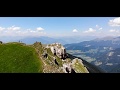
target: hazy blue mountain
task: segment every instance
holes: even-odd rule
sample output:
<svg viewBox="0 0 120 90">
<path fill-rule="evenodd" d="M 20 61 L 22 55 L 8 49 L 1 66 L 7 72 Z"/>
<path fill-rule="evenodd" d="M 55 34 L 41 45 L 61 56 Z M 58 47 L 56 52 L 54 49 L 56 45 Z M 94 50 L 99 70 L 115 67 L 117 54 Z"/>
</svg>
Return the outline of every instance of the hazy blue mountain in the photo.
<svg viewBox="0 0 120 90">
<path fill-rule="evenodd" d="M 0 36 L 0 41 L 5 42 L 5 43 L 8 42 L 17 42 L 22 38 L 20 37 L 14 37 L 10 36 L 12 37 L 3 36 L 1 38 Z"/>
<path fill-rule="evenodd" d="M 49 37 L 45 36 L 41 36 L 39 37 L 28 37 L 21 39 L 21 41 L 28 44 L 32 44 L 36 41 L 42 42 L 44 44 L 48 44 L 57 42 L 62 44 L 63 45 L 72 43 L 76 43 L 80 42 L 84 40 L 87 40 L 88 37 L 72 36 L 60 37 Z M 94 37 L 89 37 L 89 39 L 93 38 Z"/>
<path fill-rule="evenodd" d="M 112 37 L 114 38 L 110 37 L 103 37 L 105 38 L 100 38 L 99 40 L 99 38 L 92 40 L 88 41 L 84 41 L 79 43 L 65 44 L 64 47 L 66 47 L 67 50 L 85 50 L 86 51 L 90 49 L 94 49 L 98 48 L 103 49 L 101 48 L 109 47 L 110 48 L 111 46 L 111 49 L 115 49 L 120 47 L 120 37 L 114 37 L 116 38 Z"/>
<path fill-rule="evenodd" d="M 5 37 L 0 37 L 0 40 L 4 42 L 14 42 L 15 40 L 15 42 L 20 40 L 21 41 L 27 44 L 32 44 L 36 41 L 39 41 L 40 43 L 40 41 L 45 44 L 47 44 L 57 42 L 61 43 L 63 45 L 67 44 L 76 43 L 88 40 L 91 40 L 96 37 L 89 37 L 75 36 L 68 36 L 54 37 L 43 36 L 37 37 L 25 37 L 19 36 L 11 37 L 3 36 Z"/>
<path fill-rule="evenodd" d="M 81 42 L 95 39 L 97 37 L 93 36 L 86 36 L 88 37 L 84 36 L 67 36 L 65 37 L 59 37 L 56 39 L 61 39 L 66 41 L 67 43 L 66 44 L 78 43 Z"/>
<path fill-rule="evenodd" d="M 32 44 L 37 41 L 40 42 L 42 42 L 44 44 L 48 44 L 57 42 L 63 44 L 67 43 L 65 40 L 52 38 L 50 37 L 42 36 L 40 37 L 29 37 L 19 40 L 21 41 L 28 44 Z"/>
</svg>

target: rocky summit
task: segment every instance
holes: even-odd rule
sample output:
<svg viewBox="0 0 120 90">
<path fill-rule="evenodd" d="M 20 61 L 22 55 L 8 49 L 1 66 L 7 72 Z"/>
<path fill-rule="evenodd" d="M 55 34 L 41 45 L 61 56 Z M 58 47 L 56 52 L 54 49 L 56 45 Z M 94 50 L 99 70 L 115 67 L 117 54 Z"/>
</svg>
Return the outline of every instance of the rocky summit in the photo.
<svg viewBox="0 0 120 90">
<path fill-rule="evenodd" d="M 48 69 L 45 69 L 45 72 L 52 72 L 50 73 L 55 72 L 70 73 L 89 73 L 89 72 L 82 62 L 83 61 L 77 58 L 73 59 L 72 60 L 66 52 L 66 50 L 64 46 L 59 43 L 51 43 L 53 44 L 49 44 L 44 47 L 43 51 L 47 53 L 46 54 L 49 56 L 45 58 L 47 60 L 45 60 L 47 64 L 48 59 L 52 59 L 48 61 L 50 62 L 51 61 L 50 65 L 51 66 L 47 65 L 52 68 L 52 67 L 56 67 L 52 69 L 56 69 L 51 71 L 48 71 Z M 44 66 L 45 68 L 48 66 Z M 45 56 L 45 53 L 44 54 Z M 55 65 L 52 65 L 53 64 Z"/>
</svg>

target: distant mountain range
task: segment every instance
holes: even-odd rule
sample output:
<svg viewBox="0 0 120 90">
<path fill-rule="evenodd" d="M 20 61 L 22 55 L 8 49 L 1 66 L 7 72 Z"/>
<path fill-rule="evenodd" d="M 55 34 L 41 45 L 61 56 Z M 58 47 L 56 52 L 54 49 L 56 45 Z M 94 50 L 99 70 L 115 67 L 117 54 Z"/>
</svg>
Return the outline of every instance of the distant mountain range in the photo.
<svg viewBox="0 0 120 90">
<path fill-rule="evenodd" d="M 104 48 L 107 47 L 105 48 L 109 47 L 110 48 L 111 46 L 111 49 L 115 49 L 120 47 L 120 37 L 114 37 L 116 38 L 112 37 L 114 38 L 110 37 L 106 37 L 102 38 L 98 38 L 93 40 L 80 42 L 80 43 L 66 44 L 64 45 L 67 50 L 85 50 L 85 51 L 92 48 L 92 49 L 101 48 L 99 49 Z"/>
<path fill-rule="evenodd" d="M 27 44 L 32 44 L 36 41 L 41 42 L 44 44 L 48 44 L 57 42 L 62 44 L 62 45 L 74 43 L 77 43 L 88 40 L 93 40 L 91 39 L 97 38 L 92 36 L 87 37 L 79 36 L 68 36 L 54 37 L 45 36 L 33 37 L 29 37 L 15 36 L 12 37 L 11 35 L 11 37 L 7 36 L 0 36 L 0 41 L 7 42 L 5 43 L 10 42 L 16 42 L 21 41 Z"/>
<path fill-rule="evenodd" d="M 64 40 L 60 39 L 55 39 L 50 37 L 42 36 L 40 37 L 29 37 L 21 39 L 20 41 L 24 42 L 22 43 L 32 44 L 37 41 L 43 43 L 44 44 L 48 44 L 58 42 L 63 44 L 68 43 Z"/>
<path fill-rule="evenodd" d="M 32 44 L 37 41 L 40 42 L 42 42 L 44 44 L 48 44 L 57 42 L 62 44 L 63 45 L 72 43 L 76 43 L 80 42 L 84 40 L 87 40 L 88 37 L 72 36 L 66 37 L 49 37 L 45 36 L 42 36 L 38 37 L 27 37 L 19 40 L 27 44 Z M 95 38 L 93 37 L 89 37 L 89 39 Z"/>
<path fill-rule="evenodd" d="M 92 58 L 95 58 L 95 60 L 91 62 L 93 64 L 97 66 L 98 66 L 104 70 L 106 70 L 108 72 L 118 72 L 116 73 L 120 72 L 120 37 L 112 37 L 108 36 L 110 37 L 98 38 L 97 38 L 93 40 L 80 42 L 81 43 L 66 44 L 63 46 L 67 49 L 65 50 L 80 50 L 81 52 L 75 55 L 79 55 L 83 54 Z"/>
</svg>

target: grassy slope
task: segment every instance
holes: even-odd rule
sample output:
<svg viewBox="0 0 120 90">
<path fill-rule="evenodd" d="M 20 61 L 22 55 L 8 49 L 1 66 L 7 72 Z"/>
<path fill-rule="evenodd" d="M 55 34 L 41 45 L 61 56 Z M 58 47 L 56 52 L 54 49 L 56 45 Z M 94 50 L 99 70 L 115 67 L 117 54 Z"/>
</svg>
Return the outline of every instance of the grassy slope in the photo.
<svg viewBox="0 0 120 90">
<path fill-rule="evenodd" d="M 70 54 L 68 54 L 71 59 L 77 58 L 82 60 L 83 62 L 83 63 L 87 69 L 88 69 L 89 73 L 107 73 L 105 71 L 98 67 L 89 63 L 83 59 L 79 57 L 74 56 Z"/>
<path fill-rule="evenodd" d="M 78 58 L 76 62 L 74 65 L 76 72 L 81 73 L 87 73 L 88 72 L 84 66 L 85 65 L 82 65 L 79 61 L 78 63 Z"/>
<path fill-rule="evenodd" d="M 0 47 L 0 73 L 35 73 L 42 72 L 42 67 L 41 62 L 36 54 L 37 54 L 34 48 L 22 45 L 18 43 L 9 43 L 7 44 L 1 44 Z"/>
</svg>

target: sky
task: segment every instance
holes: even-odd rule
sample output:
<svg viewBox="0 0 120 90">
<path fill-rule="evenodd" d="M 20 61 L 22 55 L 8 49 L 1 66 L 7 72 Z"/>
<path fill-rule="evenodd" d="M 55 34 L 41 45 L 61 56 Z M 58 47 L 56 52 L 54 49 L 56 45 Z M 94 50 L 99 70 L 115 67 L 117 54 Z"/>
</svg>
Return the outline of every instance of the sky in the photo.
<svg viewBox="0 0 120 90">
<path fill-rule="evenodd" d="M 37 37 L 41 36 L 58 37 L 75 36 L 86 36 L 84 37 L 91 36 L 103 37 L 106 36 L 120 36 L 120 17 L 0 17 L 0 37 L 5 36 L 9 37 L 13 36 L 28 37 Z"/>
</svg>

